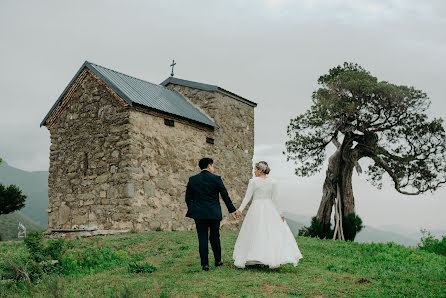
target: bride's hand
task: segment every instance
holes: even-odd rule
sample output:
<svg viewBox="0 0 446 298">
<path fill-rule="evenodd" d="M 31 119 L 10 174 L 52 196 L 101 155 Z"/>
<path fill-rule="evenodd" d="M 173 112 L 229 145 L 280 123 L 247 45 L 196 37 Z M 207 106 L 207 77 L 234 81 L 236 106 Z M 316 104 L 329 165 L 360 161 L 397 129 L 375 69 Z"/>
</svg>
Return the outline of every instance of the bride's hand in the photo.
<svg viewBox="0 0 446 298">
<path fill-rule="evenodd" d="M 280 215 L 282 219 L 282 221 L 285 221 L 285 217 L 282 215 Z"/>
</svg>

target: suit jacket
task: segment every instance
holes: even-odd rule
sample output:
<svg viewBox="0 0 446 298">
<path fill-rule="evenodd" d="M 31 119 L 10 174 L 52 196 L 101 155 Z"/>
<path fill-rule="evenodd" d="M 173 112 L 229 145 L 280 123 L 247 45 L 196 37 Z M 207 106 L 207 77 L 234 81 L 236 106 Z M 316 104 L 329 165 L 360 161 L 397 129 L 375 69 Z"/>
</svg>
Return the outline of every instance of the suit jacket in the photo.
<svg viewBox="0 0 446 298">
<path fill-rule="evenodd" d="M 231 200 L 220 176 L 213 174 L 205 169 L 201 173 L 190 177 L 187 185 L 185 198 L 188 209 L 186 217 L 197 219 L 205 219 L 222 220 L 222 213 L 219 198 L 220 193 L 229 213 L 233 213 L 236 209 Z"/>
</svg>

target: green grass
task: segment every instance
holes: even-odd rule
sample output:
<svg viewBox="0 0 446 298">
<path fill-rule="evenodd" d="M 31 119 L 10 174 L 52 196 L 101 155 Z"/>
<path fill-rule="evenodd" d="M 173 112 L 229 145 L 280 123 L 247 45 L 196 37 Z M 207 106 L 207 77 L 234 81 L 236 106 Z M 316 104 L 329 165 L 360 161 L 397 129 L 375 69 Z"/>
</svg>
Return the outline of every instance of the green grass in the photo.
<svg viewBox="0 0 446 298">
<path fill-rule="evenodd" d="M 76 239 L 68 241 L 72 259 L 75 251 L 78 255 L 95 247 L 100 250 L 103 244 L 115 257 L 88 268 L 83 267 L 60 275 L 48 275 L 33 284 L 21 281 L 0 285 L 0 295 L 48 297 L 52 295 L 68 297 L 154 297 L 189 296 L 198 297 L 221 296 L 256 297 L 287 296 L 320 296 L 417 297 L 437 297 L 446 296 L 446 257 L 413 248 L 409 248 L 391 243 L 387 244 L 364 244 L 298 237 L 297 241 L 304 257 L 297 267 L 285 265 L 273 270 L 266 268 L 255 268 L 237 269 L 232 262 L 232 251 L 237 235 L 237 231 L 221 231 L 222 250 L 224 267 L 213 268 L 212 253 L 210 248 L 211 270 L 203 273 L 199 264 L 198 247 L 196 232 L 192 231 L 163 232 L 133 233 L 112 236 Z M 14 255 L 27 254 L 22 242 L 0 244 L 0 259 Z"/>
</svg>

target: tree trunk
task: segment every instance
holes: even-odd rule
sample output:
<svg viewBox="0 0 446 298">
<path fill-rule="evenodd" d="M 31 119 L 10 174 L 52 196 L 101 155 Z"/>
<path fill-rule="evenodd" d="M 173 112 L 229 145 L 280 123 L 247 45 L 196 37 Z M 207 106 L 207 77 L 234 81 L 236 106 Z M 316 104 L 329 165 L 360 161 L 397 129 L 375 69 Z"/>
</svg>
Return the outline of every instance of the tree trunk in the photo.
<svg viewBox="0 0 446 298">
<path fill-rule="evenodd" d="M 339 146 L 336 152 L 330 157 L 325 180 L 323 187 L 323 193 L 322 198 L 317 215 L 317 220 L 320 224 L 325 225 L 330 224 L 331 216 L 335 199 L 337 195 L 337 186 L 339 183 L 340 189 L 340 209 L 343 217 L 355 211 L 355 206 L 352 185 L 352 178 L 353 170 L 357 157 L 353 155 L 353 151 L 351 148 L 351 142 L 345 138 L 343 144 Z"/>
<path fill-rule="evenodd" d="M 351 213 L 355 211 L 355 205 L 352 186 L 352 176 L 354 165 L 349 161 L 342 160 L 341 165 L 341 169 L 339 178 L 341 182 L 340 184 L 341 188 L 341 201 L 342 213 L 344 217 Z"/>
<path fill-rule="evenodd" d="M 334 200 L 336 196 L 336 184 L 339 170 L 340 158 L 341 156 L 339 148 L 329 159 L 328 167 L 326 173 L 326 178 L 323 187 L 323 193 L 322 198 L 319 209 L 317 215 L 317 219 L 320 224 L 325 225 L 329 224 L 330 222 Z"/>
</svg>

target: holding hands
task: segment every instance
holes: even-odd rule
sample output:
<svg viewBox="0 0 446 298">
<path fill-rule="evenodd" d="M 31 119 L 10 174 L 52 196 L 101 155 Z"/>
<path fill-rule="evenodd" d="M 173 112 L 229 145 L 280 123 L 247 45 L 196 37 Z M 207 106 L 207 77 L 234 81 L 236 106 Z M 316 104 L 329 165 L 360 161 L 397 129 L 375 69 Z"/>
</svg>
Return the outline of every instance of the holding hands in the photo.
<svg viewBox="0 0 446 298">
<path fill-rule="evenodd" d="M 236 210 L 236 211 L 232 213 L 233 218 L 235 219 L 239 219 L 241 216 L 241 212 L 238 210 Z"/>
</svg>

